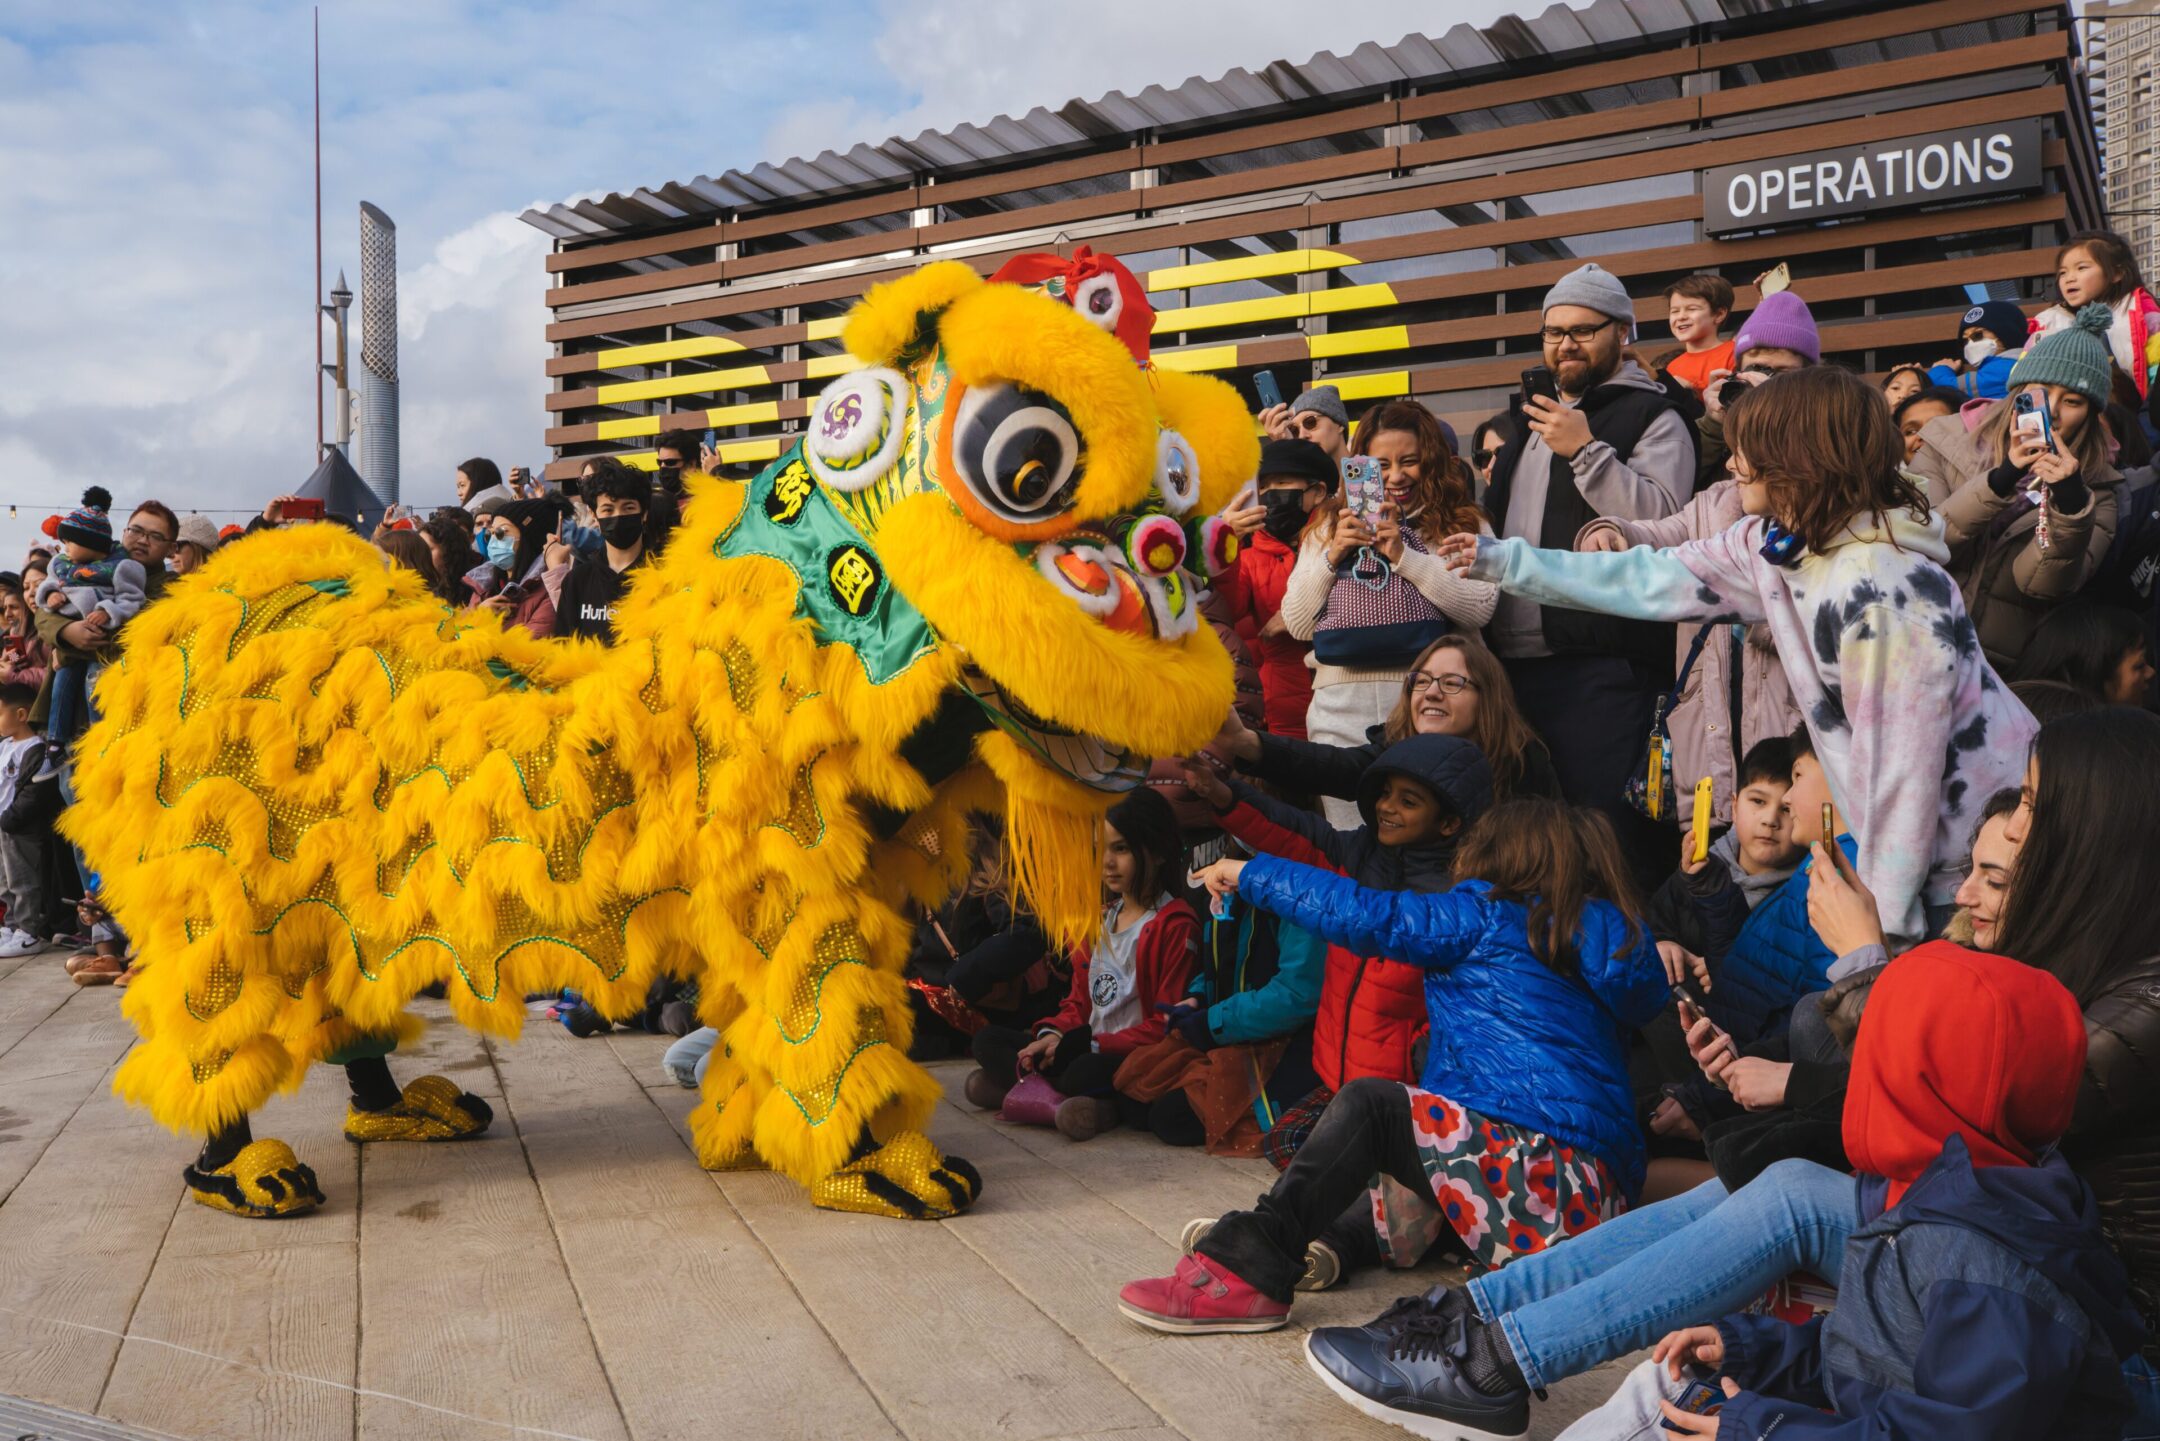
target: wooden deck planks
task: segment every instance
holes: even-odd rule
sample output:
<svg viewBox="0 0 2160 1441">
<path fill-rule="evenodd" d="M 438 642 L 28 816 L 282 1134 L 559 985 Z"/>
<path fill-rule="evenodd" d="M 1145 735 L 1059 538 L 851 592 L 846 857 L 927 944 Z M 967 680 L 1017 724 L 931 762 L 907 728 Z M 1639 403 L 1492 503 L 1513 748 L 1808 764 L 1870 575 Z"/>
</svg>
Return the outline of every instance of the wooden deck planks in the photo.
<svg viewBox="0 0 2160 1441">
<path fill-rule="evenodd" d="M 357 1248 L 359 1221 L 358 1149 L 342 1138 L 345 1092 L 339 1072 L 319 1067 L 297 1093 L 272 1100 L 251 1122 L 256 1137 L 284 1139 L 315 1172 L 327 1199 L 324 1208 L 272 1222 L 250 1221 L 190 1203 L 179 1205 L 100 1402 L 100 1414 L 155 1431 L 268 1441 L 335 1441 L 353 1436 L 359 1308 Z M 176 1171 L 163 1180 L 177 1199 L 182 1180 Z"/>
<path fill-rule="evenodd" d="M 666 1113 L 687 1114 L 695 1095 L 673 1086 L 650 1097 L 622 1055 L 600 1039 L 576 1040 L 550 1025 L 534 1028 L 525 1042 L 496 1051 L 510 1120 L 524 1144 L 597 1347 L 618 1394 L 629 1433 L 640 1441 L 670 1441 L 713 1436 L 875 1438 L 899 1435 L 839 1348 L 687 1149 Z M 653 1070 L 665 1038 L 643 1037 L 650 1045 Z"/>
<path fill-rule="evenodd" d="M 514 1425 L 532 1433 L 611 1441 L 628 1436 L 521 1145 L 502 1115 L 501 1090 L 481 1039 L 444 1024 L 391 1061 L 397 1078 L 407 1082 L 428 1069 L 442 1071 L 495 1106 L 498 1120 L 488 1135 L 439 1145 L 380 1143 L 361 1148 L 359 1384 L 367 1391 L 358 1403 L 358 1433 L 369 1438 L 467 1438 Z"/>
<path fill-rule="evenodd" d="M 533 1435 L 601 1441 L 708 1437 L 982 1438 L 1201 1441 L 1269 1433 L 1347 1439 L 1393 1434 L 1338 1404 L 1304 1373 L 1303 1329 L 1367 1319 L 1397 1293 L 1441 1279 L 1440 1270 L 1362 1276 L 1335 1292 L 1299 1298 L 1290 1329 L 1262 1337 L 1169 1338 L 1132 1326 L 1114 1308 L 1120 1283 L 1168 1269 L 1185 1219 L 1248 1204 L 1274 1175 L 1264 1162 L 1219 1160 L 1119 1131 L 1080 1146 L 1044 1130 L 1007 1126 L 952 1099 L 939 1108 L 932 1135 L 983 1170 L 983 1204 L 951 1224 L 923 1225 L 818 1212 L 781 1177 L 698 1172 L 683 1132 L 691 1097 L 658 1071 L 667 1039 L 630 1033 L 579 1042 L 537 1016 L 520 1043 L 490 1045 L 446 1023 L 390 1062 L 401 1082 L 437 1070 L 490 1100 L 498 1120 L 486 1139 L 434 1146 L 344 1143 L 342 1077 L 326 1069 L 258 1115 L 256 1133 L 290 1140 L 330 1195 L 323 1211 L 279 1223 L 250 1223 L 183 1203 L 179 1173 L 197 1142 L 171 1136 L 109 1094 L 110 1069 L 132 1037 L 108 990 L 77 991 L 50 962 L 0 974 L 0 1126 L 0 1389 L 178 1436 L 324 1441 Z M 1617 1382 L 1622 1362 L 1564 1384 L 1534 1414 L 1533 1437 L 1548 1441 Z M 966 1067 L 945 1065 L 940 1078 L 955 1088 Z"/>
</svg>

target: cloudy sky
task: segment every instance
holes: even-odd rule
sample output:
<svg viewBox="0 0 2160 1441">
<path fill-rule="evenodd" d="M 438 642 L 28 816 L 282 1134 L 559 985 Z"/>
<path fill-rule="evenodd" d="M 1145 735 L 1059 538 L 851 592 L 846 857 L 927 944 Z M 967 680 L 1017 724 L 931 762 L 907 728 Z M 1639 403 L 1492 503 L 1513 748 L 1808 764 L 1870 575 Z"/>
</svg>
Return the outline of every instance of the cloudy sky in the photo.
<svg viewBox="0 0 2160 1441">
<path fill-rule="evenodd" d="M 1493 0 L 1438 6 L 1406 0 L 1105 0 L 1083 7 L 997 0 L 852 0 L 848 3 L 511 3 L 507 0 L 329 0 L 323 6 L 325 284 L 342 268 L 357 283 L 357 202 L 373 200 L 400 226 L 403 493 L 414 504 L 448 500 L 452 467 L 476 452 L 508 465 L 543 461 L 543 236 L 515 218 L 528 205 L 661 182 L 1096 95 L 1311 54 L 1524 8 Z M 310 7 L 278 0 L 189 0 L 189 4 L 0 0 L 0 566 L 12 568 L 41 518 L 101 482 L 126 504 L 151 493 L 182 510 L 239 510 L 300 482 L 314 466 Z"/>
</svg>

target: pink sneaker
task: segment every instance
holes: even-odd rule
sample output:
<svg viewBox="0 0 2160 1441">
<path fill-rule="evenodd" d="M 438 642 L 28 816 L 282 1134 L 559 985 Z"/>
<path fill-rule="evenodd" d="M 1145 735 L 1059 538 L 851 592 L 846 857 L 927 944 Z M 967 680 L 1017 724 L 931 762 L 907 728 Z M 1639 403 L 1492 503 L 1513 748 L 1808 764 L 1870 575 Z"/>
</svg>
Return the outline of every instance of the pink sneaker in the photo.
<svg viewBox="0 0 2160 1441">
<path fill-rule="evenodd" d="M 1037 1072 L 1023 1077 L 1006 1093 L 999 1112 L 1000 1118 L 1008 1123 L 1049 1127 L 1054 1125 L 1058 1107 L 1067 1099 Z"/>
<path fill-rule="evenodd" d="M 1172 1276 L 1142 1280 L 1127 1284 L 1120 1292 L 1119 1309 L 1126 1317 L 1148 1328 L 1172 1334 L 1199 1334 L 1272 1331 L 1286 1325 L 1290 1304 L 1272 1300 L 1214 1261 L 1197 1255 L 1181 1258 Z"/>
</svg>

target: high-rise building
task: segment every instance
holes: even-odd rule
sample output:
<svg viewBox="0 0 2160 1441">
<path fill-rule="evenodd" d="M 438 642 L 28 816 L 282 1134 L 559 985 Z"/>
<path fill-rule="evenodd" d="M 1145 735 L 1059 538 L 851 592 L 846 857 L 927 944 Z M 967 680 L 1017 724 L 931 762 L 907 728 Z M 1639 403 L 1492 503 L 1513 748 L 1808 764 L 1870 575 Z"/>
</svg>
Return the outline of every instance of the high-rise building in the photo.
<svg viewBox="0 0 2160 1441">
<path fill-rule="evenodd" d="M 2130 241 L 2147 278 L 2160 274 L 2160 147 L 2155 147 L 2160 118 L 2160 5 L 2153 0 L 2126 0 L 2112 4 L 2095 2 L 2085 8 L 2089 24 L 2088 65 L 2093 113 L 2101 133 L 2105 203 L 2111 227 Z"/>
</svg>

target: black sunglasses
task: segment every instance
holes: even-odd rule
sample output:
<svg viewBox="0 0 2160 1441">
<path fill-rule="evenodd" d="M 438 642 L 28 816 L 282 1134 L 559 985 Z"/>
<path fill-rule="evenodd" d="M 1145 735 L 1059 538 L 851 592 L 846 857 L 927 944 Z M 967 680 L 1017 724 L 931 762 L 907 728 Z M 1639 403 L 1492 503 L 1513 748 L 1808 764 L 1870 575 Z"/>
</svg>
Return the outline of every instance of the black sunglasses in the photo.
<svg viewBox="0 0 2160 1441">
<path fill-rule="evenodd" d="M 1497 450 L 1492 448 L 1480 447 L 1473 450 L 1472 455 L 1473 463 L 1476 468 L 1483 468 L 1492 462 L 1497 454 Z"/>
</svg>

